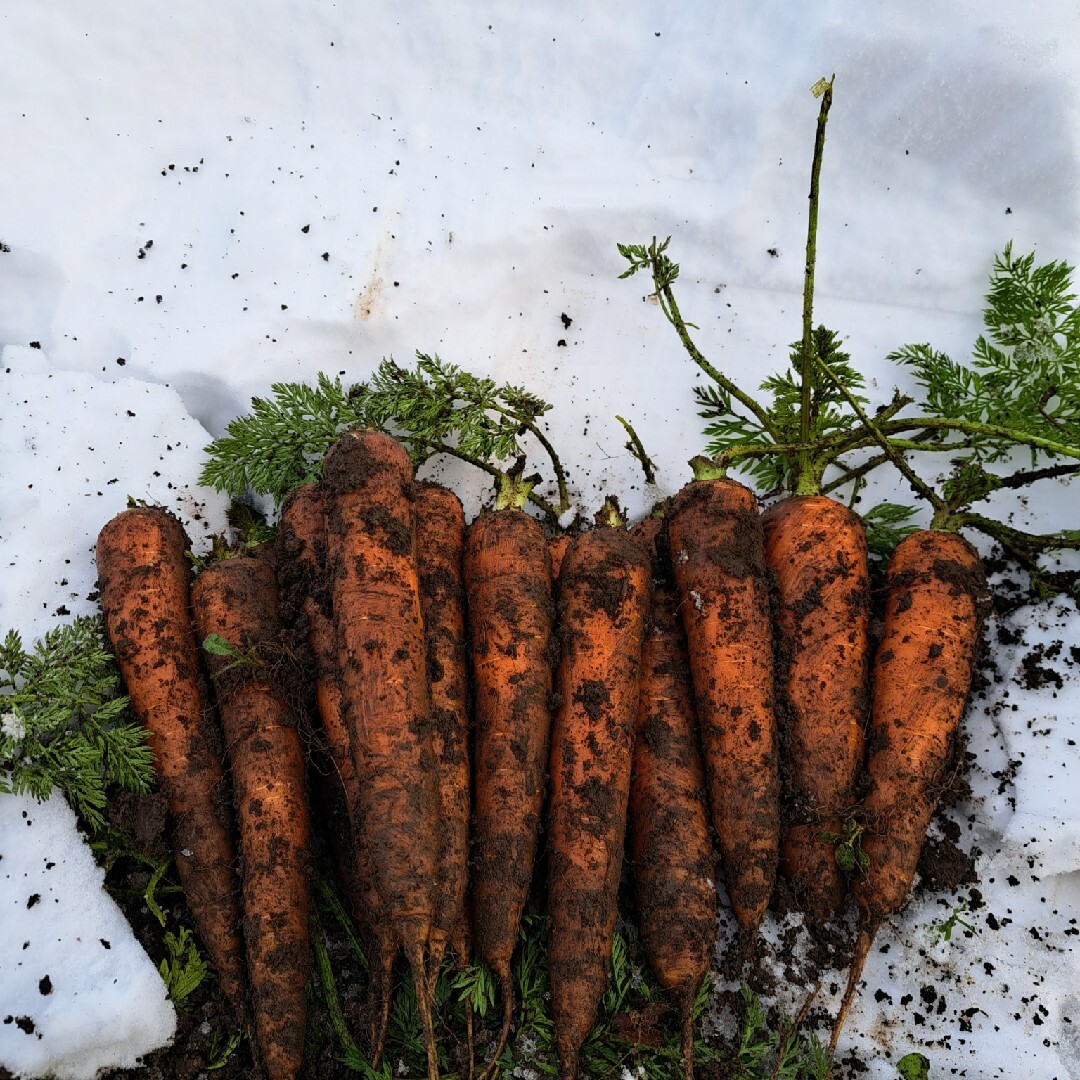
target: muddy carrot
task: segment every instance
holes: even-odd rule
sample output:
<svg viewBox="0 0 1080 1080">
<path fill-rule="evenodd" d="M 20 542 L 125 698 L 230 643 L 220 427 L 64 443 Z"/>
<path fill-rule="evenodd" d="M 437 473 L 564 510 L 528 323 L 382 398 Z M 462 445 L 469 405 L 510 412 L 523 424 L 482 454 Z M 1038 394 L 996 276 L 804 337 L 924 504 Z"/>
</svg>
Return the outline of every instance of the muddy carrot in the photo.
<svg viewBox="0 0 1080 1080">
<path fill-rule="evenodd" d="M 461 964 L 469 963 L 465 903 L 468 873 L 471 794 L 469 748 L 468 673 L 464 588 L 462 574 L 465 523 L 461 502 L 453 492 L 435 483 L 420 483 L 416 489 L 416 538 L 421 610 L 423 619 L 428 681 L 432 713 L 432 741 L 436 764 L 439 808 L 438 865 L 439 888 L 436 893 L 429 953 L 430 974 L 433 988 L 445 947 L 450 944 Z"/>
<path fill-rule="evenodd" d="M 779 846 L 779 786 L 772 639 L 761 524 L 753 494 L 739 483 L 710 473 L 712 462 L 695 459 L 696 479 L 674 496 L 668 526 L 672 562 L 687 639 L 714 830 L 717 834 L 727 890 L 736 918 L 744 931 L 755 931 L 769 902 L 775 879 Z"/>
<path fill-rule="evenodd" d="M 427 948 L 433 925 L 438 866 L 438 796 L 415 547 L 415 517 L 412 468 L 405 450 L 388 435 L 367 430 L 345 432 L 324 459 L 323 482 L 327 503 L 327 563 L 337 635 L 340 679 L 360 793 L 360 819 L 372 856 L 372 873 L 397 946 L 404 949 L 413 976 L 428 1055 L 429 1078 L 437 1078 L 438 1069 L 427 977 Z"/>
<path fill-rule="evenodd" d="M 656 550 L 663 522 L 652 517 L 634 527 L 630 534 L 649 550 L 652 560 L 653 594 L 644 646 L 628 813 L 629 849 L 640 931 L 646 956 L 662 987 L 674 994 L 681 1014 L 683 1077 L 690 1080 L 693 1074 L 693 1013 L 696 997 L 709 968 L 715 940 L 715 857 L 709 830 L 704 773 L 699 746 L 688 655 L 668 560 Z"/>
<path fill-rule="evenodd" d="M 619 879 L 623 855 L 643 642 L 651 588 L 651 571 L 646 551 L 621 528 L 602 526 L 573 539 L 564 558 L 558 585 L 558 615 L 562 654 L 556 677 L 558 700 L 552 731 L 549 826 L 549 959 L 555 1043 L 564 1080 L 577 1077 L 579 1051 L 592 1025 L 609 973 Z"/>
<path fill-rule="evenodd" d="M 190 614 L 190 543 L 179 521 L 161 508 L 138 507 L 120 513 L 103 528 L 96 543 L 102 607 L 108 632 L 136 716 L 149 730 L 156 768 L 174 824 L 173 847 L 179 878 L 202 940 L 226 997 L 242 1014 L 245 989 L 240 921 L 240 899 L 232 835 L 232 814 L 218 726 L 200 687 L 198 649 Z"/>
<path fill-rule="evenodd" d="M 860 910 L 860 926 L 847 989 L 833 1030 L 830 1053 L 835 1046 L 855 992 L 869 948 L 882 922 L 904 905 L 913 882 L 917 863 L 953 750 L 957 730 L 969 695 L 987 588 L 981 561 L 975 549 L 956 533 L 921 531 L 904 538 L 893 551 L 887 570 L 884 634 L 874 659 L 870 724 L 867 731 L 869 788 L 861 810 L 864 826 L 862 845 L 870 863 L 852 887 Z"/>
<path fill-rule="evenodd" d="M 553 579 L 557 579 L 561 568 L 562 561 L 570 542 L 571 538 L 569 534 L 559 534 L 548 537 L 548 543 Z"/>
<path fill-rule="evenodd" d="M 244 915 L 244 935 L 258 1058 L 270 1080 L 297 1076 L 303 1061 L 307 1002 L 305 989 L 311 966 L 308 918 L 310 907 L 309 829 L 302 748 L 296 718 L 273 670 L 282 653 L 274 568 L 269 557 L 236 557 L 210 564 L 196 579 L 191 594 L 199 639 L 218 634 L 229 645 L 232 656 L 208 654 L 208 666 L 213 674 L 232 778 L 238 826 Z"/>
<path fill-rule="evenodd" d="M 474 946 L 477 955 L 494 973 L 500 985 L 503 1017 L 496 1047 L 484 1075 L 492 1073 L 508 1038 L 513 1005 L 510 964 L 532 880 L 542 811 L 550 738 L 554 615 L 549 553 L 541 525 L 521 510 L 529 485 L 518 487 L 507 477 L 493 511 L 480 515 L 467 530 L 463 570 L 469 607 L 470 649 L 474 696 L 474 795 L 471 896 Z"/>
<path fill-rule="evenodd" d="M 352 907 L 366 944 L 371 977 L 373 1027 L 370 1035 L 373 1065 L 379 1067 L 389 1018 L 392 967 L 397 949 L 372 871 L 372 854 L 365 842 L 359 815 L 360 792 L 344 710 L 338 666 L 337 640 L 326 569 L 326 510 L 322 488 L 312 483 L 294 491 L 282 506 L 277 534 L 279 602 L 284 622 L 304 635 L 312 664 L 316 712 L 340 796 L 333 789 L 330 776 L 325 778 L 324 800 L 333 807 L 341 798 L 348 817 L 335 834 L 335 853 Z"/>
<path fill-rule="evenodd" d="M 856 801 L 855 787 L 863 756 L 863 735 L 868 707 L 869 577 L 865 533 L 859 517 L 838 502 L 822 496 L 795 496 L 779 502 L 762 515 L 765 540 L 765 560 L 775 577 L 780 692 L 786 696 L 789 712 L 789 805 L 787 829 L 781 848 L 781 870 L 791 883 L 796 901 L 816 925 L 838 916 L 846 891 L 846 879 L 836 860 L 836 847 Z"/>
</svg>

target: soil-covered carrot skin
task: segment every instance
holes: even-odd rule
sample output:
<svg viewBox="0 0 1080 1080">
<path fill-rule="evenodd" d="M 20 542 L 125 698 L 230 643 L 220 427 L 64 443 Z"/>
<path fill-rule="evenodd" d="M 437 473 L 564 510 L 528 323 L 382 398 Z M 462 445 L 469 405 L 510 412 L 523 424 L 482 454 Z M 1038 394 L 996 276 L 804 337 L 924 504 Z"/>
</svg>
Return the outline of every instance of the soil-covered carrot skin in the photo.
<svg viewBox="0 0 1080 1080">
<path fill-rule="evenodd" d="M 136 717 L 148 728 L 157 771 L 174 823 L 172 841 L 178 875 L 204 946 L 226 997 L 241 1014 L 245 993 L 239 881 L 236 873 L 229 789 L 225 773 L 220 730 L 200 686 L 198 648 L 190 615 L 190 542 L 178 520 L 161 508 L 139 507 L 124 511 L 102 528 L 97 545 L 100 599 L 107 630 Z"/>
<path fill-rule="evenodd" d="M 452 491 L 433 482 L 416 484 L 416 538 L 421 610 L 423 618 L 428 681 L 432 713 L 432 740 L 437 772 L 439 813 L 438 836 L 439 885 L 435 898 L 429 962 L 434 980 L 446 945 L 451 944 L 461 963 L 468 963 L 464 910 L 469 858 L 470 777 L 468 689 L 468 666 L 464 588 L 462 575 L 465 523 L 461 502 Z"/>
<path fill-rule="evenodd" d="M 311 965 L 309 934 L 310 885 L 308 804 L 304 784 L 304 760 L 296 716 L 274 674 L 274 666 L 281 658 L 281 635 L 273 564 L 268 558 L 237 557 L 211 564 L 198 575 L 191 594 L 200 639 L 217 633 L 234 649 L 234 657 L 209 655 L 232 777 L 239 838 L 244 917 L 243 925 L 258 1057 L 269 1080 L 296 1077 L 303 1063 L 307 1004 L 306 987 Z"/>
<path fill-rule="evenodd" d="M 372 1060 L 378 1066 L 388 1021 L 392 967 L 397 947 L 372 871 L 372 853 L 360 825 L 360 791 L 345 714 L 338 665 L 337 641 L 326 569 L 327 532 L 324 493 L 321 487 L 312 483 L 294 491 L 281 507 L 276 542 L 280 608 L 284 624 L 303 636 L 311 659 L 315 707 L 333 775 L 323 776 L 318 767 L 314 771 L 326 805 L 335 809 L 340 802 L 347 818 L 332 834 L 335 858 L 355 916 L 366 942 L 371 973 L 373 1029 L 371 1034 Z"/>
<path fill-rule="evenodd" d="M 510 962 L 517 940 L 522 912 L 529 895 L 538 842 L 550 742 L 554 612 L 549 552 L 540 523 L 517 509 L 503 509 L 480 515 L 466 533 L 464 573 L 469 612 L 470 647 L 474 703 L 474 794 L 471 883 L 474 948 L 478 956 L 498 977 L 502 992 L 503 1022 L 496 1059 L 508 1034 L 512 1001 Z"/>
<path fill-rule="evenodd" d="M 694 480 L 673 497 L 668 523 L 671 558 L 688 645 L 713 826 L 717 834 L 727 889 L 737 921 L 746 932 L 755 931 L 770 900 L 778 861 L 780 822 L 773 651 L 762 528 L 753 493 L 730 479 Z"/>
<path fill-rule="evenodd" d="M 646 956 L 662 987 L 674 993 L 682 1013 L 684 1078 L 692 1077 L 692 1025 L 694 1000 L 710 965 L 715 938 L 715 856 L 709 831 L 704 772 L 699 745 L 687 648 L 678 610 L 678 597 L 667 562 L 656 550 L 662 520 L 651 518 L 635 526 L 630 533 L 651 552 L 653 573 L 653 594 L 644 646 L 628 814 L 629 846 L 639 925 Z"/>
<path fill-rule="evenodd" d="M 551 561 L 552 579 L 557 579 L 560 572 L 562 561 L 572 539 L 569 534 L 561 534 L 548 537 L 548 544 Z"/>
<path fill-rule="evenodd" d="M 881 922 L 903 907 L 911 888 L 923 843 L 952 757 L 955 736 L 969 696 L 983 613 L 989 599 L 982 563 L 975 549 L 958 534 L 923 530 L 905 537 L 895 548 L 887 568 L 884 632 L 873 661 L 871 710 L 867 733 L 869 789 L 862 806 L 862 848 L 869 860 L 865 872 L 853 881 L 853 892 L 860 910 L 860 923 L 846 990 L 833 1029 L 828 1053 L 834 1052 L 859 981 L 865 960 Z"/>
<path fill-rule="evenodd" d="M 643 643 L 651 592 L 651 567 L 646 551 L 622 529 L 601 527 L 575 538 L 564 557 L 558 585 L 558 621 L 562 653 L 556 676 L 558 703 L 553 722 L 550 773 L 549 876 L 549 959 L 555 1044 L 565 1080 L 577 1076 L 579 1051 L 594 1021 L 609 974 L 612 937 L 617 913 L 617 893 L 624 846 Z"/>
<path fill-rule="evenodd" d="M 919 532 L 903 539 L 893 552 L 887 571 L 885 629 L 874 660 L 871 719 L 867 737 L 869 790 L 863 804 L 864 832 L 861 844 L 870 861 L 866 873 L 854 882 L 854 890 L 865 924 L 876 929 L 880 922 L 903 906 L 912 885 L 920 851 L 950 762 L 956 733 L 968 699 L 987 588 L 979 554 L 965 539 L 955 533 Z"/>
<path fill-rule="evenodd" d="M 766 564 L 774 573 L 780 669 L 777 677 L 788 708 L 788 822 L 781 850 L 781 870 L 791 882 L 796 901 L 816 925 L 838 916 L 846 893 L 846 878 L 836 862 L 834 836 L 840 835 L 856 800 L 855 787 L 862 760 L 868 700 L 869 575 L 865 531 L 858 516 L 838 502 L 822 496 L 795 496 L 779 502 L 762 515 Z"/>
<path fill-rule="evenodd" d="M 349 737 L 343 714 L 335 630 L 326 578 L 326 519 L 322 489 L 310 483 L 294 491 L 282 506 L 276 539 L 280 610 L 284 625 L 303 634 L 312 661 L 315 704 L 330 755 L 345 791 L 350 820 L 354 818 L 359 792 Z"/>
<path fill-rule="evenodd" d="M 397 943 L 403 948 L 413 973 L 428 1051 L 429 1077 L 437 1077 L 437 1062 L 427 989 L 426 952 L 433 924 L 438 874 L 438 796 L 415 543 L 415 515 L 412 466 L 404 449 L 393 438 L 373 430 L 345 432 L 326 455 L 322 480 L 327 504 L 327 564 L 338 645 L 338 664 L 359 788 L 363 842 L 370 850 L 372 875 Z"/>
</svg>

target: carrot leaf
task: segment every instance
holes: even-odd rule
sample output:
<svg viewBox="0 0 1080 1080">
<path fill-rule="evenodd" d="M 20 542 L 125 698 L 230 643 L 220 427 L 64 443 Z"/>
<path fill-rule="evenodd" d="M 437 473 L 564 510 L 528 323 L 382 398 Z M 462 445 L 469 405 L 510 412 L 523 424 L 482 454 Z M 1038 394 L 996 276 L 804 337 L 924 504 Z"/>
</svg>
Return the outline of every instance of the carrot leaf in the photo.
<svg viewBox="0 0 1080 1080">
<path fill-rule="evenodd" d="M 824 841 L 834 845 L 837 865 L 848 874 L 864 873 L 870 868 L 870 858 L 861 845 L 861 836 L 865 828 L 852 816 L 844 824 L 843 832 L 839 833 L 825 831 L 821 834 Z"/>
<path fill-rule="evenodd" d="M 206 1071 L 216 1071 L 224 1067 L 229 1061 L 243 1039 L 243 1032 L 238 1030 L 227 1034 L 221 1029 L 215 1029 L 212 1034 L 209 1056 L 210 1060 L 206 1067 Z"/>
<path fill-rule="evenodd" d="M 495 986 L 494 979 L 489 969 L 482 964 L 464 966 L 457 974 L 450 985 L 458 992 L 459 1000 L 469 1002 L 474 1013 L 483 1019 L 495 1002 Z"/>
<path fill-rule="evenodd" d="M 168 931 L 164 936 L 167 954 L 158 967 L 173 1004 L 181 1005 L 202 983 L 208 972 L 207 964 L 200 954 L 190 931 L 186 927 L 181 927 L 178 936 Z"/>
<path fill-rule="evenodd" d="M 1057 457 L 1056 446 L 1080 447 L 1080 309 L 1071 285 L 1072 266 L 1060 260 L 1036 266 L 1034 254 L 1015 256 L 1010 242 L 994 260 L 984 312 L 985 333 L 976 338 L 969 364 L 958 363 L 928 344 L 907 345 L 888 355 L 890 359 L 909 369 L 925 392 L 925 410 L 934 417 L 956 422 L 951 428 L 967 435 L 964 460 L 993 462 L 1005 459 L 1016 444 L 1027 443 L 1034 464 L 1040 456 Z M 910 426 L 918 426 L 919 418 L 913 418 Z"/>
<path fill-rule="evenodd" d="M 968 903 L 967 899 L 962 899 L 952 910 L 945 919 L 932 922 L 928 925 L 930 935 L 935 944 L 950 943 L 958 925 L 970 934 L 978 934 L 978 929 L 962 917 L 964 913 L 968 911 Z"/>
<path fill-rule="evenodd" d="M 866 534 L 868 551 L 877 558 L 886 558 L 904 536 L 916 531 L 918 527 L 910 522 L 917 511 L 914 507 L 888 502 L 882 502 L 861 513 Z"/>
<path fill-rule="evenodd" d="M 48 798 L 54 787 L 59 789 L 92 833 L 103 827 L 108 788 L 114 784 L 138 793 L 150 790 L 154 780 L 153 759 L 147 742 L 148 732 L 131 718 L 114 658 L 106 648 L 100 618 L 79 617 L 48 632 L 31 650 L 25 650 L 20 634 L 10 630 L 0 645 L 0 791 L 30 794 L 41 801 Z"/>
<path fill-rule="evenodd" d="M 385 431 L 402 440 L 416 465 L 442 453 L 459 458 L 499 478 L 499 464 L 524 455 L 530 440 L 537 442 L 550 462 L 559 496 L 555 505 L 533 491 L 528 499 L 554 519 L 570 507 L 566 473 L 542 426 L 542 418 L 552 406 L 524 388 L 479 377 L 434 355 L 418 352 L 415 368 L 408 368 L 389 358 L 383 360 L 368 381 L 349 386 L 320 372 L 316 386 L 300 383 L 273 383 L 270 398 L 253 397 L 250 414 L 231 420 L 224 435 L 209 445 L 200 483 L 239 497 L 249 492 L 271 496 L 279 505 L 293 489 L 319 479 L 325 454 L 343 430 L 368 426 Z"/>
<path fill-rule="evenodd" d="M 348 427 L 362 425 L 363 418 L 339 378 L 332 379 L 320 372 L 315 387 L 300 383 L 276 383 L 271 386 L 271 398 L 252 398 L 251 412 L 230 422 L 224 435 L 207 448 L 208 459 L 200 477 L 200 483 L 237 496 L 249 491 L 273 496 L 279 503 L 292 489 L 319 478 L 323 456 L 337 436 Z"/>
<path fill-rule="evenodd" d="M 743 467 L 765 490 L 794 489 L 799 460 L 795 447 L 816 445 L 828 437 L 855 429 L 858 419 L 841 387 L 861 406 L 868 401 L 860 392 L 865 384 L 862 375 L 851 365 L 849 355 L 841 350 L 839 335 L 821 324 L 812 331 L 811 345 L 815 358 L 825 362 L 835 378 L 827 378 L 820 363 L 813 363 L 808 370 L 809 404 L 804 420 L 803 376 L 799 373 L 804 343 L 796 342 L 791 345 L 791 365 L 785 372 L 765 378 L 759 388 L 770 402 L 764 407 L 771 425 L 748 413 L 726 388 L 716 383 L 692 390 L 699 408 L 698 415 L 707 421 L 704 433 L 709 440 L 706 453 L 743 462 Z M 758 455 L 747 454 L 749 449 L 772 450 Z"/>
</svg>

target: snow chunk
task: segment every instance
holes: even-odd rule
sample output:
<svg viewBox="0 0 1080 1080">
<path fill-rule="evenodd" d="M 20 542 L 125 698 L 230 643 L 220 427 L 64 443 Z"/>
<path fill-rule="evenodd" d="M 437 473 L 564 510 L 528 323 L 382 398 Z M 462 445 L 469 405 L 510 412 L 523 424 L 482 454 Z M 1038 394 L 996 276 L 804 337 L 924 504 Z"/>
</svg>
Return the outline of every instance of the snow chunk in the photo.
<svg viewBox="0 0 1080 1080">
<path fill-rule="evenodd" d="M 139 1057 L 167 1043 L 175 1033 L 176 1017 L 161 978 L 113 900 L 103 889 L 103 875 L 79 832 L 74 813 L 58 793 L 46 802 L 9 794 L 0 798 L 0 1065 L 19 1077 L 54 1075 L 59 1080 L 90 1080 L 103 1067 L 135 1067 Z"/>
</svg>

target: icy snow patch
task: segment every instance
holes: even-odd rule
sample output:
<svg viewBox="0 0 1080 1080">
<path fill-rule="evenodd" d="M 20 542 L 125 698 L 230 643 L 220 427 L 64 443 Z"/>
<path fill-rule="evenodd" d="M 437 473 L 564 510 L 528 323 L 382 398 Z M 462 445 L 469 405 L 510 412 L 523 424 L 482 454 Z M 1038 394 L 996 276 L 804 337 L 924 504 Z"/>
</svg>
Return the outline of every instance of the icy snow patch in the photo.
<svg viewBox="0 0 1080 1080">
<path fill-rule="evenodd" d="M 53 1075 L 59 1080 L 90 1080 L 103 1066 L 135 1067 L 139 1057 L 167 1043 L 175 1033 L 176 1017 L 160 976 L 113 900 L 103 889 L 103 876 L 78 830 L 75 815 L 58 793 L 42 804 L 28 797 L 7 794 L 0 799 L 0 1066 L 21 1077 Z"/>
</svg>

